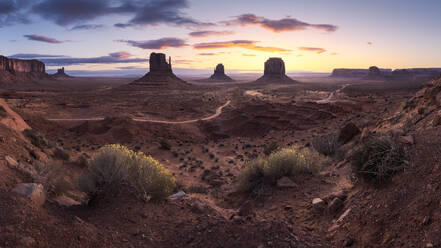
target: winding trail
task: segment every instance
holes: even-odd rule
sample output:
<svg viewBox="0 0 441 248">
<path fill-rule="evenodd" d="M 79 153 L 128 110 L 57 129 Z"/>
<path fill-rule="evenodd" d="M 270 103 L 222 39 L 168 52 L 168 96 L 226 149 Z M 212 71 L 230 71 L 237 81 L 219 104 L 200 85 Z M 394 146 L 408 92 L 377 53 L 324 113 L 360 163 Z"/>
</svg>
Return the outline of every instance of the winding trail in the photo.
<svg viewBox="0 0 441 248">
<path fill-rule="evenodd" d="M 180 121 L 174 121 L 156 120 L 152 119 L 136 118 L 132 118 L 133 121 L 140 122 L 158 123 L 165 124 L 185 124 L 194 123 L 200 121 L 207 121 L 216 118 L 222 114 L 224 108 L 228 106 L 231 102 L 229 99 L 225 104 L 217 108 L 215 114 L 203 118 Z M 61 118 L 53 119 L 46 119 L 49 121 L 101 121 L 105 119 L 105 117 L 96 117 L 92 118 L 73 118 L 59 119 Z"/>
<path fill-rule="evenodd" d="M 325 99 L 323 99 L 315 102 L 321 104 L 330 103 L 334 97 L 335 94 L 340 92 L 347 87 L 351 85 L 350 84 L 346 84 L 341 87 L 341 88 L 334 91 L 330 93 L 330 95 Z"/>
</svg>

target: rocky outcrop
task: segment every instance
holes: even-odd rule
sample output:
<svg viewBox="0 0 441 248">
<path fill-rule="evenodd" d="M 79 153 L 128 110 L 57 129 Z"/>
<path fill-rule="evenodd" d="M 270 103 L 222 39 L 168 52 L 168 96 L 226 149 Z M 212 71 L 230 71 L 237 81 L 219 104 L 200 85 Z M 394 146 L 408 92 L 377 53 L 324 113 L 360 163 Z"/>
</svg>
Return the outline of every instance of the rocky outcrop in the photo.
<svg viewBox="0 0 441 248">
<path fill-rule="evenodd" d="M 36 60 L 31 60 L 11 59 L 0 55 L 0 82 L 7 82 L 5 83 L 20 81 L 33 80 L 37 80 L 41 79 L 50 78 L 48 74 L 45 73 L 45 65 L 43 62 Z"/>
<path fill-rule="evenodd" d="M 223 64 L 218 64 L 215 69 L 214 72 L 214 74 L 208 79 L 212 81 L 227 82 L 233 82 L 234 80 L 225 74 L 225 69 Z"/>
<path fill-rule="evenodd" d="M 63 66 L 62 68 L 57 70 L 57 73 L 56 73 L 52 75 L 56 78 L 68 78 L 72 77 L 68 75 L 65 73 L 65 69 Z"/>
<path fill-rule="evenodd" d="M 408 69 L 397 69 L 392 72 L 392 77 L 398 79 L 421 79 L 425 80 L 426 79 L 430 79 L 428 80 L 434 79 L 441 75 L 441 68 L 410 68 Z"/>
<path fill-rule="evenodd" d="M 392 71 L 391 69 L 381 69 L 375 66 L 372 66 L 368 69 L 348 69 L 344 68 L 334 69 L 331 75 L 333 77 L 354 78 L 364 78 L 369 77 L 375 75 L 375 77 L 382 76 L 387 76 L 391 75 Z"/>
<path fill-rule="evenodd" d="M 426 80 L 430 80 L 435 78 L 441 75 L 441 68 L 419 68 L 397 69 L 393 70 L 389 69 L 385 69 L 379 68 L 375 66 L 372 66 L 368 69 L 348 69 L 342 68 L 333 70 L 331 77 L 353 78 L 376 79 L 395 79 Z"/>
<path fill-rule="evenodd" d="M 189 85 L 185 81 L 181 79 L 174 75 L 172 71 L 171 59 L 169 56 L 169 62 L 167 63 L 165 54 L 161 53 L 151 53 L 150 56 L 149 63 L 150 67 L 150 71 L 143 77 L 133 82 L 132 85 L 155 86 L 176 87 L 185 86 Z"/>
<path fill-rule="evenodd" d="M 295 81 L 287 76 L 286 73 L 284 61 L 280 58 L 270 58 L 265 62 L 264 75 L 255 82 L 257 82 L 262 83 L 260 82 L 279 83 L 288 83 L 295 82 Z"/>
</svg>

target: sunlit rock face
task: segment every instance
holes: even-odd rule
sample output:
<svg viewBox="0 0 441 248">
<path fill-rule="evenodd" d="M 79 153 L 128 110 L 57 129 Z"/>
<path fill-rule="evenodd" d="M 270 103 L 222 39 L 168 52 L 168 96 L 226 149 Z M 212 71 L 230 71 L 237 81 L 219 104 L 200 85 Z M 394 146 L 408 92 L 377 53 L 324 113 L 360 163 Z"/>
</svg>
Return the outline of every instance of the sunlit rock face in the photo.
<svg viewBox="0 0 441 248">
<path fill-rule="evenodd" d="M 265 63 L 264 71 L 264 75 L 255 82 L 267 82 L 274 83 L 281 82 L 283 83 L 296 82 L 290 78 L 286 75 L 285 65 L 284 61 L 280 58 L 269 58 Z"/>
<path fill-rule="evenodd" d="M 226 82 L 230 82 L 234 81 L 234 80 L 225 74 L 225 69 L 223 64 L 218 64 L 215 69 L 214 72 L 214 73 L 210 78 L 210 80 L 215 81 Z"/>
<path fill-rule="evenodd" d="M 45 73 L 45 65 L 44 63 L 37 60 L 30 60 L 12 59 L 2 56 L 0 56 L 0 71 L 3 71 L 11 73 L 31 73 L 29 72 Z"/>
<path fill-rule="evenodd" d="M 170 56 L 168 64 L 166 60 L 166 55 L 162 53 L 151 53 L 149 61 L 150 71 L 143 77 L 131 83 L 136 85 L 157 86 L 161 86 L 174 88 L 178 88 L 182 86 L 187 86 L 188 84 L 183 80 L 174 75 L 172 71 L 171 59 Z"/>
</svg>

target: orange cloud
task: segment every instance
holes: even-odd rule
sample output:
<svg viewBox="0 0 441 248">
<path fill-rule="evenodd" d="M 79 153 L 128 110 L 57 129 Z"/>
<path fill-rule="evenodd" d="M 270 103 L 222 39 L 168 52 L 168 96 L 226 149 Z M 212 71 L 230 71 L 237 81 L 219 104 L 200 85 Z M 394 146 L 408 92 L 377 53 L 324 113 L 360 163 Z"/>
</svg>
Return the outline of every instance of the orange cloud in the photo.
<svg viewBox="0 0 441 248">
<path fill-rule="evenodd" d="M 213 49 L 228 48 L 232 48 L 236 47 L 241 48 L 258 51 L 265 52 L 273 52 L 271 53 L 280 52 L 288 52 L 292 50 L 274 47 L 268 47 L 258 46 L 256 45 L 257 41 L 243 40 L 232 40 L 234 41 L 215 42 L 201 43 L 195 44 L 192 46 L 196 49 Z"/>
<path fill-rule="evenodd" d="M 316 52 L 314 53 L 320 54 L 326 52 L 326 50 L 322 48 L 312 47 L 299 47 L 299 50 L 311 52 Z"/>
</svg>

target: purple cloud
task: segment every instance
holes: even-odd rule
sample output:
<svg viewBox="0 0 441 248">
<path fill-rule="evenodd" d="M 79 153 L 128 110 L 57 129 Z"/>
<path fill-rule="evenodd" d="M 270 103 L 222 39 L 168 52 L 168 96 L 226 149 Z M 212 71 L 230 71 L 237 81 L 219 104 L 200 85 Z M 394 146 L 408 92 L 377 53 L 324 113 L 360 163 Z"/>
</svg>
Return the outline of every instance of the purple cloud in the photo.
<svg viewBox="0 0 441 248">
<path fill-rule="evenodd" d="M 299 47 L 299 50 L 303 51 L 312 52 L 316 52 L 314 53 L 320 54 L 325 52 L 327 51 L 323 48 L 313 47 Z"/>
<path fill-rule="evenodd" d="M 62 41 L 56 40 L 56 39 L 44 36 L 35 34 L 31 34 L 33 35 L 24 35 L 24 37 L 28 38 L 28 40 L 43 42 L 47 43 L 58 44 L 63 43 Z"/>
<path fill-rule="evenodd" d="M 235 33 L 232 31 L 197 31 L 189 33 L 190 36 L 195 37 L 204 37 L 213 36 L 217 36 L 230 35 Z"/>
<path fill-rule="evenodd" d="M 178 48 L 188 46 L 188 44 L 186 44 L 185 40 L 177 38 L 167 37 L 169 38 L 163 38 L 155 40 L 142 41 L 124 40 L 117 40 L 120 42 L 124 42 L 134 47 L 137 47 L 143 49 L 164 49 L 172 47 L 174 48 Z"/>
</svg>

